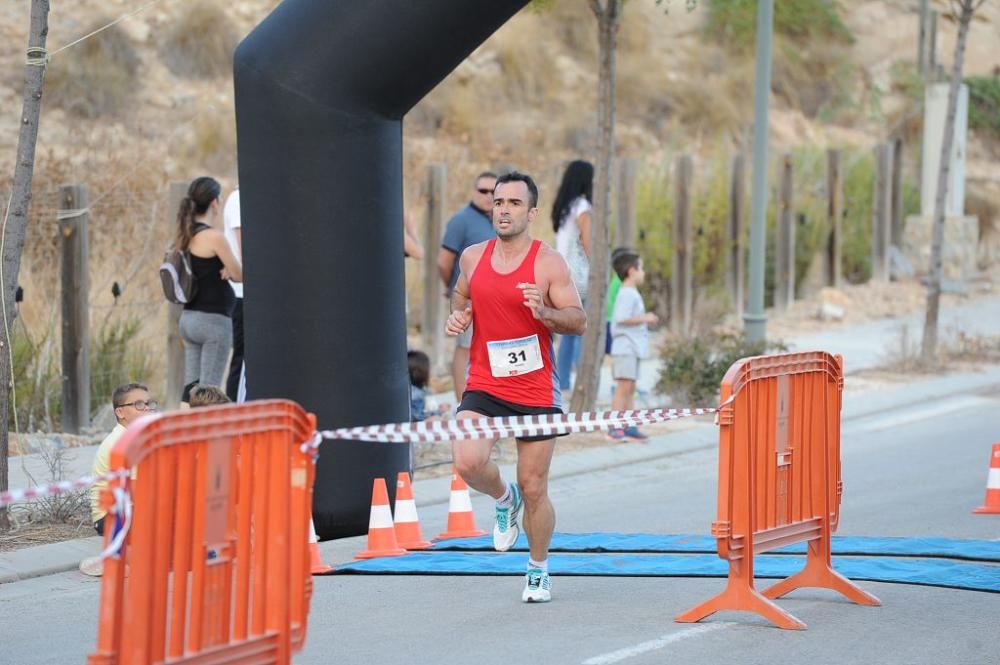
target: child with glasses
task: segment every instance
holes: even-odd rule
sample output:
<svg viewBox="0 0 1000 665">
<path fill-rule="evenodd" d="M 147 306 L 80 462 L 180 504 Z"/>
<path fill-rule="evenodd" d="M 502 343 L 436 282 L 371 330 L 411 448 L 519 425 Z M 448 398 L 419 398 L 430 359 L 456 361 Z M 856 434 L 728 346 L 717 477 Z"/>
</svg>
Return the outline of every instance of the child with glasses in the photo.
<svg viewBox="0 0 1000 665">
<path fill-rule="evenodd" d="M 107 473 L 110 468 L 110 452 L 126 429 L 143 415 L 157 410 L 157 402 L 151 399 L 147 386 L 137 383 L 129 383 L 117 387 L 112 394 L 112 402 L 117 424 L 99 445 L 92 469 L 92 475 L 96 477 Z M 107 513 L 100 503 L 101 492 L 107 484 L 107 480 L 99 480 L 92 485 L 90 492 L 91 518 L 94 528 L 98 535 L 104 535 Z M 81 562 L 80 570 L 86 574 L 94 576 L 101 576 L 103 568 L 100 557 L 92 557 Z"/>
</svg>

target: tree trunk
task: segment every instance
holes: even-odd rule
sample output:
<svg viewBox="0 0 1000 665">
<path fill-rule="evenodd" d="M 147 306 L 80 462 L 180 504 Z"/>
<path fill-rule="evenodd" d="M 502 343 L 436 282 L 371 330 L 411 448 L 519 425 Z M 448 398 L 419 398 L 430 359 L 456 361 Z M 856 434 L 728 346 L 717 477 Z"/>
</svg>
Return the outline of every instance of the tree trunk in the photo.
<svg viewBox="0 0 1000 665">
<path fill-rule="evenodd" d="M 928 278 L 926 314 L 921 349 L 923 363 L 932 364 L 937 357 L 939 308 L 943 270 L 943 254 L 945 210 L 951 155 L 953 147 L 957 100 L 962 78 L 963 62 L 969 26 L 975 9 L 981 4 L 981 0 L 960 0 L 961 11 L 958 20 L 959 27 L 950 82 L 934 210 L 930 264 Z"/>
<path fill-rule="evenodd" d="M 583 338 L 580 362 L 570 410 L 575 413 L 592 410 L 598 393 L 601 366 L 604 359 L 606 304 L 609 270 L 609 225 L 611 177 L 611 165 L 614 152 L 614 139 L 616 88 L 616 60 L 617 34 L 621 16 L 622 0 L 605 0 L 603 8 L 599 0 L 591 0 L 590 4 L 598 23 L 599 51 L 598 104 L 598 150 L 595 178 L 591 240 L 590 270 L 588 284 L 588 297 L 586 305 L 588 328 Z"/>
<path fill-rule="evenodd" d="M 17 285 L 22 251 L 25 240 L 27 217 L 31 199 L 31 188 L 45 68 L 44 59 L 48 25 L 49 0 L 32 0 L 30 15 L 29 36 L 24 79 L 23 106 L 11 196 L 4 217 L 3 227 L 0 233 L 2 258 L 4 334 L 0 342 L 0 394 L 3 402 L 0 406 L 0 492 L 8 489 L 9 420 L 11 413 L 11 392 L 12 376 L 10 338 L 15 313 L 15 293 Z M 0 531 L 9 528 L 9 516 L 6 508 L 0 508 Z"/>
</svg>

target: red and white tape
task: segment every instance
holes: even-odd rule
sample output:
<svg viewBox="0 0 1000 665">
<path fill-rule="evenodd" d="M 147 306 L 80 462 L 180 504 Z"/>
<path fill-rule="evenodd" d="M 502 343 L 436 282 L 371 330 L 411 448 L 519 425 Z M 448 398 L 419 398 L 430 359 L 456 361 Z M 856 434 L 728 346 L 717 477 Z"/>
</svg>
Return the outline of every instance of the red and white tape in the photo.
<svg viewBox="0 0 1000 665">
<path fill-rule="evenodd" d="M 0 507 L 29 500 L 54 495 L 72 492 L 92 485 L 100 481 L 108 481 L 129 476 L 127 471 L 112 471 L 95 476 L 84 476 L 75 480 L 55 482 L 28 488 L 11 490 L 0 493 Z"/>
<path fill-rule="evenodd" d="M 617 427 L 629 427 L 717 413 L 718 408 L 694 408 L 690 409 L 656 409 L 558 414 L 466 419 L 443 421 L 428 421 L 354 427 L 320 431 L 307 446 L 316 447 L 322 439 L 337 439 L 395 443 L 418 442 L 424 443 L 474 439 L 533 437 L 585 432 L 602 431 Z"/>
</svg>

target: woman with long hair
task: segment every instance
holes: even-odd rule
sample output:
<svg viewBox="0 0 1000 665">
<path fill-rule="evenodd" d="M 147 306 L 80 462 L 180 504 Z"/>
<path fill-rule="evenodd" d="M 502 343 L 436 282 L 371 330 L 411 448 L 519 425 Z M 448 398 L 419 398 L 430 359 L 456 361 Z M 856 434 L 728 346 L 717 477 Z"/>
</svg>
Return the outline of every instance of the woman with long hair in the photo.
<svg viewBox="0 0 1000 665">
<path fill-rule="evenodd" d="M 211 177 L 200 177 L 192 181 L 177 213 L 177 229 L 175 247 L 188 252 L 191 258 L 191 266 L 197 285 L 196 295 L 186 304 L 180 318 L 179 328 L 185 347 L 185 386 L 182 396 L 182 402 L 188 403 L 191 388 L 196 385 L 221 386 L 233 342 L 231 318 L 236 302 L 229 280 L 242 283 L 242 269 L 222 231 L 214 227 L 220 216 L 221 206 L 221 184 Z"/>
<path fill-rule="evenodd" d="M 588 161 L 576 160 L 569 164 L 564 174 L 552 208 L 552 219 L 556 237 L 556 249 L 567 261 L 571 275 L 583 301 L 587 296 L 587 283 L 589 276 L 589 258 L 591 247 L 591 219 L 594 167 Z M 562 335 L 557 356 L 557 369 L 561 390 L 567 390 L 572 386 L 571 373 L 579 357 L 581 337 L 572 335 Z"/>
</svg>

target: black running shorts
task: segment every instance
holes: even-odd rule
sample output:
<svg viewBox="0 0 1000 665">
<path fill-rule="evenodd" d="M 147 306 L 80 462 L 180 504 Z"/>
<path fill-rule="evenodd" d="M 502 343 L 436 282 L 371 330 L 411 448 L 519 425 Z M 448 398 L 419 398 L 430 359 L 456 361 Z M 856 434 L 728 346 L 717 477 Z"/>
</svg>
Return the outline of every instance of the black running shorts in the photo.
<svg viewBox="0 0 1000 665">
<path fill-rule="evenodd" d="M 562 408 L 554 407 L 543 407 L 522 405 L 502 400 L 482 391 L 465 391 L 457 411 L 471 411 L 489 417 L 497 417 L 554 414 L 563 414 Z M 519 438 L 518 440 L 527 442 L 547 440 L 555 437 L 549 435 Z M 566 436 L 566 433 L 553 436 Z"/>
</svg>

